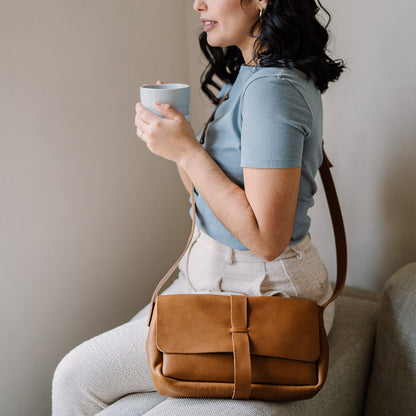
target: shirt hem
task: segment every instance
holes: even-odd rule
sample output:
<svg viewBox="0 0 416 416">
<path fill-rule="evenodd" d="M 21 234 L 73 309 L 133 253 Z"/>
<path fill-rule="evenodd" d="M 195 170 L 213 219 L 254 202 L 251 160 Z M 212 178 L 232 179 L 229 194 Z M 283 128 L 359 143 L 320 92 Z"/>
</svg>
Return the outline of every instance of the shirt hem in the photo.
<svg viewBox="0 0 416 416">
<path fill-rule="evenodd" d="M 252 168 L 296 168 L 301 167 L 302 163 L 300 160 L 291 159 L 287 160 L 270 159 L 266 160 L 249 160 L 245 159 L 240 162 L 240 167 L 245 168 L 243 167 Z"/>
</svg>

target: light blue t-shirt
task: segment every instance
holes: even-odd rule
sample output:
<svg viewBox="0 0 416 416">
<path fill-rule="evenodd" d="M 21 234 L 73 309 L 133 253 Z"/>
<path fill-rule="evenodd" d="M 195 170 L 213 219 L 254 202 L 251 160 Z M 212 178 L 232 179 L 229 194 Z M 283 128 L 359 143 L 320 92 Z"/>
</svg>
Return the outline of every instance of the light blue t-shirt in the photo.
<svg viewBox="0 0 416 416">
<path fill-rule="evenodd" d="M 317 189 L 315 176 L 322 161 L 322 128 L 323 122 L 321 94 L 311 79 L 307 80 L 305 75 L 297 69 L 270 67 L 257 67 L 242 65 L 234 84 L 225 84 L 219 93 L 219 98 L 223 97 L 232 86 L 229 96 L 218 108 L 214 118 L 209 124 L 206 131 L 204 148 L 233 182 L 244 190 L 243 167 L 258 168 L 292 168 L 301 167 L 300 185 L 294 225 L 290 245 L 296 244 L 305 238 L 310 226 L 310 218 L 306 213 L 313 204 L 313 197 Z M 195 194 L 196 210 L 196 224 L 200 229 L 219 242 L 238 250 L 248 249 L 228 231 L 215 216 L 204 199 L 196 190 Z M 204 125 L 197 136 L 199 141 Z"/>
</svg>

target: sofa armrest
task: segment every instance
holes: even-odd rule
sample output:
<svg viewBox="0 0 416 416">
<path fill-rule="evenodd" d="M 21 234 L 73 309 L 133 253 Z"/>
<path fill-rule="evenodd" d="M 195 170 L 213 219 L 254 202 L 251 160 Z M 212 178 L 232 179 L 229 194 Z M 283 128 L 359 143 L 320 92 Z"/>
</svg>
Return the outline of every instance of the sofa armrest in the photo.
<svg viewBox="0 0 416 416">
<path fill-rule="evenodd" d="M 397 271 L 386 283 L 379 305 L 379 312 L 372 369 L 368 390 L 365 416 L 399 416 L 414 415 L 416 411 L 416 269 L 416 263 L 412 263 Z"/>
</svg>

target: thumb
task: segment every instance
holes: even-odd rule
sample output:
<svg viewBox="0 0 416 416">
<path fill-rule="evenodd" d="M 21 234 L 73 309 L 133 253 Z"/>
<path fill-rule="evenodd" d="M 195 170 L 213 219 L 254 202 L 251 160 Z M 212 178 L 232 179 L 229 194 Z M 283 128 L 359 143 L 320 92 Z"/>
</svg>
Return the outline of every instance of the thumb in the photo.
<svg viewBox="0 0 416 416">
<path fill-rule="evenodd" d="M 159 111 L 163 114 L 168 118 L 170 119 L 174 119 L 178 120 L 182 118 L 183 116 L 182 114 L 175 109 L 172 105 L 155 101 L 155 105 L 158 111 Z"/>
</svg>

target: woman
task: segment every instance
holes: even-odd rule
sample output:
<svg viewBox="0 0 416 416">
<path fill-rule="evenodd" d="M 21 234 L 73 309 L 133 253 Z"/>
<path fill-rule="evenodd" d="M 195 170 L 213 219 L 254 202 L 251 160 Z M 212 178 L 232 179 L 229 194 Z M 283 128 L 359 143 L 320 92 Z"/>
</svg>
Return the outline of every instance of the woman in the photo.
<svg viewBox="0 0 416 416">
<path fill-rule="evenodd" d="M 319 9 L 314 0 L 195 0 L 193 7 L 200 15 L 204 30 L 200 37 L 201 48 L 209 62 L 203 77 L 202 89 L 215 105 L 229 92 L 228 98 L 219 107 L 212 122 L 208 125 L 204 144 L 200 143 L 186 119 L 170 105 L 159 104 L 157 109 L 167 117 L 161 118 L 137 104 L 135 121 L 138 136 L 153 153 L 176 163 L 185 188 L 191 193 L 194 185 L 197 211 L 196 228 L 189 248 L 179 265 L 179 276 L 164 293 L 236 293 L 250 296 L 269 295 L 306 298 L 322 303 L 332 295 L 327 271 L 310 239 L 308 232 L 310 223 L 307 213 L 316 191 L 315 175 L 322 160 L 322 110 L 321 95 L 327 88 L 329 82 L 337 80 L 344 68 L 343 61 L 332 61 L 325 53 L 328 35 L 315 16 Z M 146 307 L 127 323 L 83 343 L 65 356 L 55 371 L 52 398 L 54 416 L 96 414 L 121 397 L 134 392 L 145 392 L 154 390 L 146 358 L 147 312 Z M 335 312 L 332 303 L 324 312 L 325 329 L 329 333 Z M 212 79 L 215 75 L 225 84 L 222 88 Z M 220 90 L 217 97 L 209 87 Z"/>
</svg>

